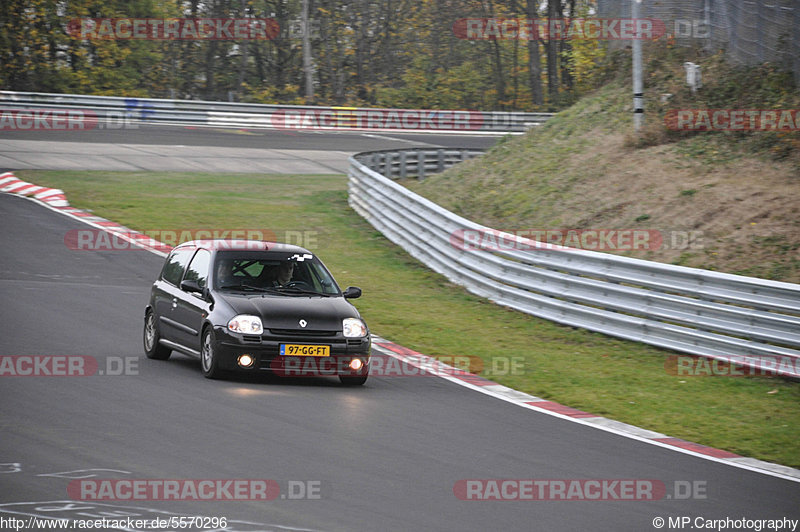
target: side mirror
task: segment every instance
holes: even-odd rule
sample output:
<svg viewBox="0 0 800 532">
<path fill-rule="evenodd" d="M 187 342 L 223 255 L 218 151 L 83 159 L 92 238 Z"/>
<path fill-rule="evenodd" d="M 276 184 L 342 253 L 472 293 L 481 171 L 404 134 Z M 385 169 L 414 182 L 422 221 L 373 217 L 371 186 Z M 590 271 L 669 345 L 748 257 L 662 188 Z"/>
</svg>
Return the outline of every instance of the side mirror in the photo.
<svg viewBox="0 0 800 532">
<path fill-rule="evenodd" d="M 353 299 L 358 298 L 362 295 L 362 291 L 359 287 L 355 287 L 351 286 L 346 289 L 343 293 L 344 298 L 349 299 Z"/>
<path fill-rule="evenodd" d="M 197 280 L 183 280 L 180 284 L 181 290 L 191 293 L 203 293 L 203 288 L 199 284 Z"/>
</svg>

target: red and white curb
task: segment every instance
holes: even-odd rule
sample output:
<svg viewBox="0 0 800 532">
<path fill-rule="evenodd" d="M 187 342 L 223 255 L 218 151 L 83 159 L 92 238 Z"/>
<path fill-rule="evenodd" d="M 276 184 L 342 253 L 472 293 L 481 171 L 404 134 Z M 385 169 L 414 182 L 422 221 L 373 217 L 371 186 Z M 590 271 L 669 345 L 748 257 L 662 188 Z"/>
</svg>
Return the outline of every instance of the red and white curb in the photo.
<svg viewBox="0 0 800 532">
<path fill-rule="evenodd" d="M 73 218 L 110 234 L 113 238 L 121 240 L 164 257 L 168 254 L 172 247 L 153 239 L 146 235 L 128 228 L 120 224 L 95 215 L 90 212 L 75 208 L 70 206 L 62 190 L 39 186 L 20 180 L 10 172 L 0 174 L 0 192 L 22 196 L 36 201 L 53 210 Z"/>
<path fill-rule="evenodd" d="M 445 364 L 434 358 L 412 350 L 373 334 L 373 349 L 383 354 L 397 359 L 402 363 L 451 382 L 521 407 L 671 450 L 744 469 L 800 483 L 800 470 L 785 466 L 742 456 L 722 450 L 687 441 L 596 415 L 512 389 L 485 378 Z M 0 174 L 0 192 L 23 196 L 33 200 L 55 211 L 107 232 L 134 245 L 163 257 L 167 255 L 171 247 L 142 234 L 83 210 L 70 207 L 62 190 L 36 186 L 18 179 L 11 172 Z"/>
<path fill-rule="evenodd" d="M 386 355 L 400 359 L 402 363 L 406 364 L 459 385 L 516 405 L 525 408 L 573 422 L 596 428 L 625 437 L 713 461 L 793 481 L 800 482 L 800 470 L 781 465 L 741 456 L 731 452 L 706 446 L 676 438 L 593 414 L 518 391 L 482 377 L 444 364 L 432 357 L 419 353 L 387 340 L 373 335 L 373 348 Z"/>
<path fill-rule="evenodd" d="M 4 192 L 24 196 L 31 197 L 44 203 L 54 207 L 68 207 L 68 203 L 62 190 L 39 186 L 21 180 L 9 172 L 0 174 L 0 192 Z"/>
</svg>

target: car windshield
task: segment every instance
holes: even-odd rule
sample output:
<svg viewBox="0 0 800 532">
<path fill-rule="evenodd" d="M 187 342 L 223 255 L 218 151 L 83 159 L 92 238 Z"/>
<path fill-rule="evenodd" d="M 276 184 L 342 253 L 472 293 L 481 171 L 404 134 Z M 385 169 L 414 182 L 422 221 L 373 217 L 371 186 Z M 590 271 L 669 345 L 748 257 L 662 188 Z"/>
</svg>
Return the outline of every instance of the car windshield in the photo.
<svg viewBox="0 0 800 532">
<path fill-rule="evenodd" d="M 214 288 L 220 290 L 236 290 L 260 292 L 289 296 L 296 295 L 318 295 L 325 296 L 338 295 L 342 293 L 331 275 L 322 263 L 311 253 L 233 251 L 218 252 L 215 262 Z"/>
</svg>

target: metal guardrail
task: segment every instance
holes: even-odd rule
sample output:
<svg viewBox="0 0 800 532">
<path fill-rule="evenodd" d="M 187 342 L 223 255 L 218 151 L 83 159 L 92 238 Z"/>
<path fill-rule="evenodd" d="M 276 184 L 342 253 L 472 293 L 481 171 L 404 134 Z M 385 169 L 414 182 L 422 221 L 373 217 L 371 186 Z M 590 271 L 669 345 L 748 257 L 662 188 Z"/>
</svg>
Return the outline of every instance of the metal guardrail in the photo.
<svg viewBox="0 0 800 532">
<path fill-rule="evenodd" d="M 408 149 L 400 151 L 384 151 L 364 152 L 357 154 L 359 160 L 375 171 L 382 175 L 397 178 L 415 177 L 421 180 L 428 174 L 441 172 L 455 164 L 483 154 L 485 150 L 463 148 L 451 149 Z"/>
<path fill-rule="evenodd" d="M 0 91 L 0 109 L 77 109 L 111 120 L 129 119 L 139 122 L 172 123 L 215 126 L 286 129 L 400 131 L 425 131 L 478 134 L 519 133 L 544 122 L 551 117 L 552 113 L 527 113 L 433 110 L 383 109 L 340 107 L 295 106 L 190 100 L 179 100 L 24 92 Z"/>
<path fill-rule="evenodd" d="M 349 158 L 349 204 L 383 234 L 432 269 L 475 294 L 520 311 L 557 322 L 678 351 L 729 362 L 773 374 L 800 378 L 800 285 L 752 278 L 540 243 L 496 231 L 463 218 L 414 193 L 383 175 L 413 176 L 418 168 L 437 169 L 455 164 L 466 150 L 410 150 L 362 153 Z M 508 248 L 464 245 L 464 231 L 492 232 L 511 244 Z"/>
</svg>

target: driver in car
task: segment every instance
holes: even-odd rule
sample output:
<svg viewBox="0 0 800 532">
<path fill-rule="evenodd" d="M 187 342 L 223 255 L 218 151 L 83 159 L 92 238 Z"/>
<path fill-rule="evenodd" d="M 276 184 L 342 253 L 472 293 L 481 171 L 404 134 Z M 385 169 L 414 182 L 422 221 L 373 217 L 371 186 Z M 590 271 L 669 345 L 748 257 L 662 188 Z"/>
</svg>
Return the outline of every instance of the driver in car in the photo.
<svg viewBox="0 0 800 532">
<path fill-rule="evenodd" d="M 283 286 L 287 284 L 291 281 L 294 271 L 295 265 L 293 261 L 281 262 L 278 266 L 273 266 L 269 268 L 264 268 L 264 272 L 258 277 L 267 283 L 263 286 Z"/>
</svg>

